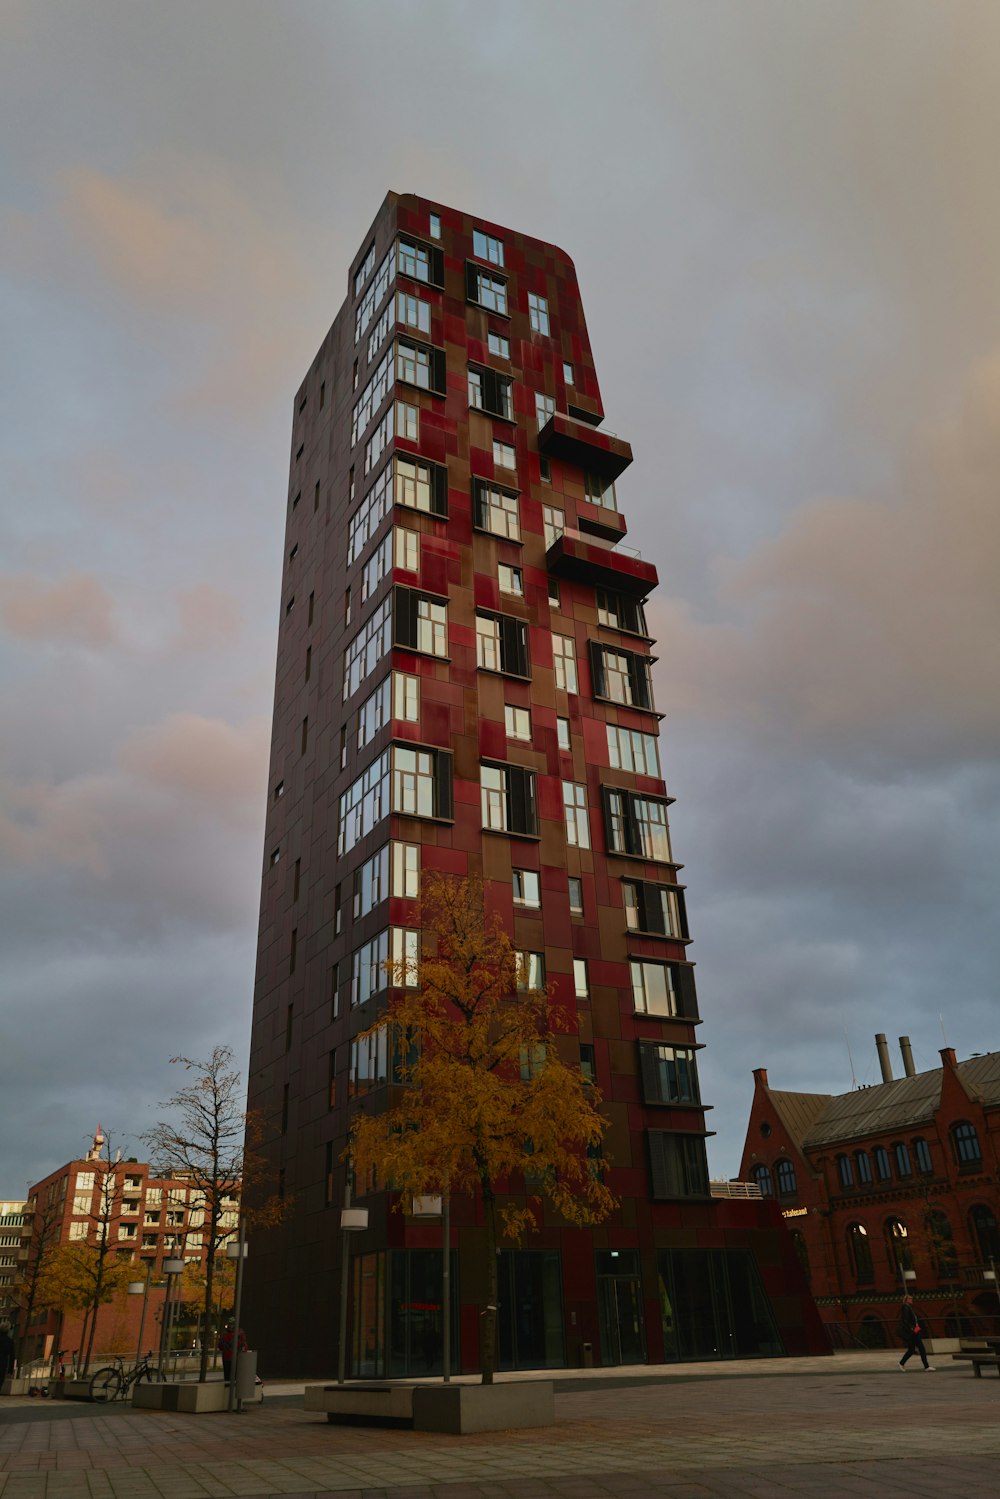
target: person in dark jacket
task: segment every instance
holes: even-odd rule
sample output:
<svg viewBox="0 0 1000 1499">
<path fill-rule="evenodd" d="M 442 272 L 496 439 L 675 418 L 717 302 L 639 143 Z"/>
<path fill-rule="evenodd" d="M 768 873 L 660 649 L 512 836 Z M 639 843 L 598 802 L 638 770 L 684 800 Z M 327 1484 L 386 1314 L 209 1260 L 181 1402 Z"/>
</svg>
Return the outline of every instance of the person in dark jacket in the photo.
<svg viewBox="0 0 1000 1499">
<path fill-rule="evenodd" d="M 219 1349 L 222 1359 L 224 1381 L 230 1381 L 234 1354 L 234 1350 L 240 1352 L 246 1351 L 248 1345 L 242 1328 L 237 1329 L 234 1321 L 230 1320 L 227 1324 L 219 1340 Z"/>
<path fill-rule="evenodd" d="M 914 1308 L 911 1295 L 904 1295 L 900 1310 L 899 1327 L 900 1334 L 906 1344 L 906 1350 L 899 1362 L 900 1369 L 905 1369 L 909 1360 L 915 1353 L 919 1354 L 924 1372 L 934 1372 L 934 1367 L 929 1365 L 922 1335 L 924 1330 L 921 1319 Z"/>
</svg>

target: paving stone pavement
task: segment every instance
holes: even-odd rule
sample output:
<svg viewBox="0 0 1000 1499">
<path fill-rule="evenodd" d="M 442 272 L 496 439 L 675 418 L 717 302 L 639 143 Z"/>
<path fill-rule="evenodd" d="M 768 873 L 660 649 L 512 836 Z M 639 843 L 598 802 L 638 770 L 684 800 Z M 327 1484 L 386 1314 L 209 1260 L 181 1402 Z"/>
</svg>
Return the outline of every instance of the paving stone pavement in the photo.
<svg viewBox="0 0 1000 1499">
<path fill-rule="evenodd" d="M 68 1409 L 0 1402 L 0 1499 L 205 1499 L 209 1496 L 285 1499 L 590 1499 L 726 1499 L 790 1499 L 794 1496 L 991 1496 L 1000 1495 L 1000 1379 L 974 1379 L 967 1369 L 948 1365 L 932 1375 L 898 1373 L 891 1353 L 752 1365 L 630 1371 L 632 1378 L 600 1378 L 560 1383 L 553 1428 L 459 1437 L 392 1429 L 331 1426 L 290 1400 L 270 1400 L 241 1416 Z"/>
</svg>

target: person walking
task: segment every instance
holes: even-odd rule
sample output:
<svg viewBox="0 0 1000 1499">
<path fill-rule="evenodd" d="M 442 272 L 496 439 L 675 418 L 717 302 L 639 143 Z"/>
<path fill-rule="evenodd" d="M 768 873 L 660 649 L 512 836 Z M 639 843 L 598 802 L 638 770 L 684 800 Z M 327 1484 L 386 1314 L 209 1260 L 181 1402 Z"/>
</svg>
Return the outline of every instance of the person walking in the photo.
<svg viewBox="0 0 1000 1499">
<path fill-rule="evenodd" d="M 219 1349 L 222 1360 L 224 1382 L 230 1382 L 234 1352 L 245 1352 L 248 1345 L 242 1328 L 237 1329 L 234 1321 L 230 1319 L 219 1339 Z"/>
<path fill-rule="evenodd" d="M 919 1354 L 924 1372 L 934 1372 L 934 1367 L 929 1364 L 922 1336 L 923 1332 L 922 1322 L 913 1305 L 911 1296 L 907 1294 L 903 1298 L 900 1310 L 899 1325 L 900 1334 L 906 1344 L 906 1350 L 898 1365 L 900 1369 L 905 1370 L 909 1359 L 915 1354 Z"/>
</svg>

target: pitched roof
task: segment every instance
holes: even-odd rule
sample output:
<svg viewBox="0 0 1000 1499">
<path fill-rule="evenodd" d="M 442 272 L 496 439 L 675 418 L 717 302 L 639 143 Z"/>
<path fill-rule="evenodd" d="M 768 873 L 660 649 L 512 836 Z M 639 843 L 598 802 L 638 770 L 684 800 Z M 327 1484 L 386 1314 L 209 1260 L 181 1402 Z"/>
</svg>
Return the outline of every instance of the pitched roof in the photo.
<svg viewBox="0 0 1000 1499">
<path fill-rule="evenodd" d="M 916 1075 L 857 1089 L 839 1096 L 774 1092 L 769 1090 L 769 1096 L 787 1128 L 800 1146 L 808 1148 L 904 1128 L 929 1121 L 940 1103 L 943 1069 L 939 1067 Z M 989 1053 L 957 1064 L 957 1072 L 971 1097 L 987 1105 L 1000 1105 L 1000 1053 Z"/>
</svg>

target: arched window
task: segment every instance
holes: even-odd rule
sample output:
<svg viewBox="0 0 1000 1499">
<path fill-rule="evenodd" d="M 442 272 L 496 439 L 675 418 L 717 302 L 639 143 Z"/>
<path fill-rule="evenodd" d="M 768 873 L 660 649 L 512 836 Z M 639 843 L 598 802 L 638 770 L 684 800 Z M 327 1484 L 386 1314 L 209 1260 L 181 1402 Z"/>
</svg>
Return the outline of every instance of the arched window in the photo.
<svg viewBox="0 0 1000 1499">
<path fill-rule="evenodd" d="M 892 1174 L 888 1152 L 884 1147 L 880 1146 L 875 1148 L 874 1155 L 875 1167 L 878 1180 L 882 1182 L 891 1180 Z"/>
<path fill-rule="evenodd" d="M 912 1172 L 909 1150 L 905 1142 L 899 1141 L 894 1144 L 893 1151 L 897 1174 L 902 1179 L 910 1176 Z"/>
<path fill-rule="evenodd" d="M 969 1213 L 970 1234 L 974 1243 L 978 1248 L 980 1258 L 983 1262 L 1000 1261 L 1000 1228 L 995 1214 L 991 1208 L 984 1204 L 974 1204 Z"/>
<path fill-rule="evenodd" d="M 836 1163 L 840 1185 L 844 1187 L 848 1187 L 852 1186 L 854 1181 L 852 1164 L 850 1158 L 845 1154 L 841 1154 L 836 1157 Z"/>
<path fill-rule="evenodd" d="M 797 1185 L 795 1169 L 792 1161 L 786 1158 L 780 1158 L 776 1165 L 776 1178 L 779 1197 L 786 1198 L 797 1195 Z"/>
<path fill-rule="evenodd" d="M 966 1120 L 952 1126 L 951 1132 L 956 1158 L 960 1168 L 967 1168 L 979 1166 L 982 1160 L 982 1153 L 977 1131 L 973 1125 Z"/>
<path fill-rule="evenodd" d="M 950 1222 L 944 1212 L 939 1209 L 930 1209 L 925 1216 L 925 1224 L 929 1254 L 936 1274 L 941 1279 L 952 1280 L 958 1275 L 958 1259 Z"/>
<path fill-rule="evenodd" d="M 905 1224 L 899 1218 L 891 1217 L 885 1222 L 885 1239 L 889 1265 L 896 1279 L 902 1282 L 903 1272 L 912 1269 L 912 1257 L 908 1242 L 908 1232 Z"/>
<path fill-rule="evenodd" d="M 752 1167 L 751 1174 L 752 1180 L 756 1183 L 760 1190 L 762 1198 L 773 1198 L 773 1188 L 770 1168 L 762 1163 Z"/>
<path fill-rule="evenodd" d="M 792 1236 L 795 1249 L 807 1283 L 810 1281 L 811 1272 L 807 1245 L 803 1235 L 800 1231 L 793 1231 Z"/>
<path fill-rule="evenodd" d="M 847 1239 L 852 1271 L 858 1284 L 870 1284 L 874 1278 L 872 1256 L 867 1231 L 863 1224 L 857 1222 L 850 1225 L 847 1230 Z"/>
<path fill-rule="evenodd" d="M 933 1163 L 929 1146 L 927 1140 L 922 1137 L 916 1137 L 912 1143 L 918 1171 L 924 1174 L 933 1174 Z"/>
<path fill-rule="evenodd" d="M 855 1161 L 857 1169 L 858 1179 L 861 1184 L 871 1184 L 873 1180 L 871 1161 L 867 1151 L 859 1151 L 855 1153 Z"/>
</svg>

